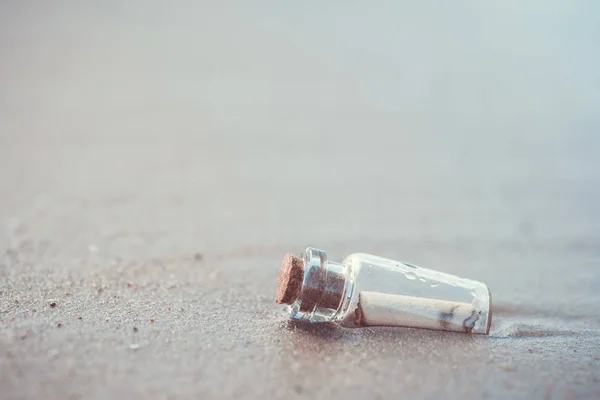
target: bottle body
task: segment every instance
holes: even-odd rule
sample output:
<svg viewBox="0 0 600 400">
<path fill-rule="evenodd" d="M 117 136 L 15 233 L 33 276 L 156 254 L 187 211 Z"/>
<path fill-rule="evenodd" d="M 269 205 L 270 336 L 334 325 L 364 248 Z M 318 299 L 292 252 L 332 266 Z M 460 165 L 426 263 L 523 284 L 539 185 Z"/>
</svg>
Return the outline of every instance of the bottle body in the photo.
<svg viewBox="0 0 600 400">
<path fill-rule="evenodd" d="M 367 254 L 358 253 L 349 256 L 343 262 L 353 279 L 352 292 L 347 298 L 347 313 L 337 315 L 342 326 L 350 327 L 384 325 L 389 326 L 400 326 L 485 334 L 489 333 L 491 295 L 486 285 L 480 282 L 384 258 Z"/>
<path fill-rule="evenodd" d="M 314 321 L 335 321 L 346 327 L 377 326 L 399 326 L 487 334 L 491 321 L 491 295 L 486 285 L 480 282 L 376 256 L 360 253 L 350 255 L 340 263 L 327 261 L 324 251 L 308 248 L 304 256 L 305 271 L 302 293 L 291 307 L 292 318 Z"/>
</svg>

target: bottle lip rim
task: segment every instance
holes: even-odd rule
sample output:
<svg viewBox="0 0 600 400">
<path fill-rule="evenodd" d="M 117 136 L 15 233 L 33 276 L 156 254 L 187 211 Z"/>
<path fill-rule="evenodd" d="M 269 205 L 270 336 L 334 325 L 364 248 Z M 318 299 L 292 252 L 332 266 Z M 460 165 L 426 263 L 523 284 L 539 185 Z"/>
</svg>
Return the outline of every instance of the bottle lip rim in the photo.
<svg viewBox="0 0 600 400">
<path fill-rule="evenodd" d="M 492 321 L 493 309 L 492 295 L 490 290 L 489 287 L 487 288 L 489 297 L 488 307 L 487 324 L 486 322 L 485 335 L 489 334 L 489 333 L 491 326 Z"/>
</svg>

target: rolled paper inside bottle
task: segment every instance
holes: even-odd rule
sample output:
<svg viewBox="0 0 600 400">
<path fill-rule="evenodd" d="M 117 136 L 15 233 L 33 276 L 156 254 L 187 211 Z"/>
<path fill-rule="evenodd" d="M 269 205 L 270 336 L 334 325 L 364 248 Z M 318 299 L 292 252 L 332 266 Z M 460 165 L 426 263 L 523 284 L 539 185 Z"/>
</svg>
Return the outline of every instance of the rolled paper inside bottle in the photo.
<svg viewBox="0 0 600 400">
<path fill-rule="evenodd" d="M 472 332 L 476 321 L 481 317 L 481 311 L 476 309 L 472 304 L 467 303 L 389 294 L 365 291 L 360 291 L 358 306 L 355 312 L 355 324 L 363 326 L 398 326 L 462 332 Z"/>
</svg>

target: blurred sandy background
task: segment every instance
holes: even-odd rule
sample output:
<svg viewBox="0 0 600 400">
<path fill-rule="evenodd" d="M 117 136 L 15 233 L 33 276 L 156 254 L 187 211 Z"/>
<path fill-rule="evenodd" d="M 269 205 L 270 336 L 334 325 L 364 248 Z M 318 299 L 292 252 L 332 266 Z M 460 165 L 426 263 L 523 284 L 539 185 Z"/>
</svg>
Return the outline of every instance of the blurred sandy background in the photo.
<svg viewBox="0 0 600 400">
<path fill-rule="evenodd" d="M 591 398 L 600 395 L 600 59 L 600 6 L 594 1 L 466 2 L 305 2 L 4 1 L 0 1 L 0 385 L 0 398 L 112 398 L 119 396 L 170 398 L 399 398 Z M 278 265 L 285 252 L 300 252 L 308 245 L 324 248 L 334 261 L 356 251 L 369 252 L 485 281 L 494 293 L 494 323 L 489 337 L 397 329 L 294 328 L 273 300 Z"/>
</svg>

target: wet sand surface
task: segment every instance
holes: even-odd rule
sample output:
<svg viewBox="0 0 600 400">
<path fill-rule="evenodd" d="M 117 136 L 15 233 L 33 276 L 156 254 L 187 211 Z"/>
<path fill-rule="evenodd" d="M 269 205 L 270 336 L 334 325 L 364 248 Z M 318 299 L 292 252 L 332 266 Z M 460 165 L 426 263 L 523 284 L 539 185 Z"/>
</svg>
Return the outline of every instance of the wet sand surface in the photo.
<svg viewBox="0 0 600 400">
<path fill-rule="evenodd" d="M 598 4 L 538 2 L 492 6 L 464 3 L 428 6 L 389 3 L 375 8 L 341 3 L 260 3 L 230 7 L 185 3 L 91 2 L 2 2 L 0 15 L 0 399 L 45 398 L 413 398 L 591 399 L 600 397 L 600 80 Z M 332 325 L 293 325 L 274 300 L 278 267 L 285 252 L 299 253 L 308 245 L 323 248 L 334 261 L 354 252 L 368 252 L 487 282 L 494 296 L 494 319 L 489 337 L 398 328 L 343 329 Z"/>
</svg>

